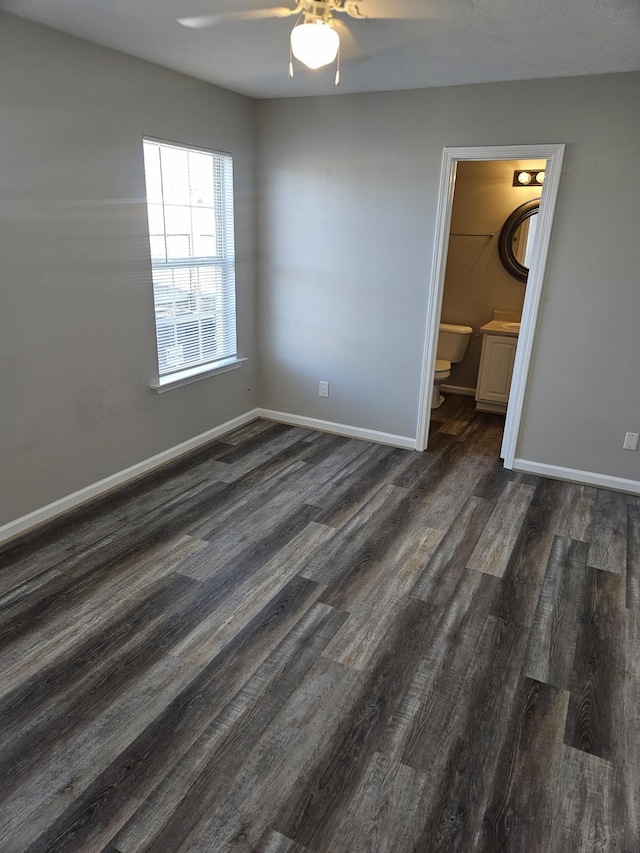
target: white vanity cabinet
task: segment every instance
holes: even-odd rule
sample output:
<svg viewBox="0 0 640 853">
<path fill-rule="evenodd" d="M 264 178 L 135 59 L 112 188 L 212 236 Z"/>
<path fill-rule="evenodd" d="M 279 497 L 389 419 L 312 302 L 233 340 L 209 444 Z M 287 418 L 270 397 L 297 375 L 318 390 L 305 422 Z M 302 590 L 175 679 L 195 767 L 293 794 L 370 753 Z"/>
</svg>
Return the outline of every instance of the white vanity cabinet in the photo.
<svg viewBox="0 0 640 853">
<path fill-rule="evenodd" d="M 481 328 L 483 339 L 476 393 L 476 409 L 483 411 L 502 413 L 506 412 L 508 401 L 518 339 L 519 324 L 508 324 L 492 321 Z M 518 331 L 504 328 L 509 325 L 518 327 Z"/>
</svg>

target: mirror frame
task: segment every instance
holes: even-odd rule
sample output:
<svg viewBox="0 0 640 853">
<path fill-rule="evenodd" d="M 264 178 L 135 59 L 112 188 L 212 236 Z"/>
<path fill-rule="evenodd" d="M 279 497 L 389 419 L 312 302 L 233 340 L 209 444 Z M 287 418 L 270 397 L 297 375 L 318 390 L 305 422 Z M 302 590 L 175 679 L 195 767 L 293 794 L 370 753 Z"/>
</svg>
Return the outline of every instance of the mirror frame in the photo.
<svg viewBox="0 0 640 853">
<path fill-rule="evenodd" d="M 499 235 L 498 246 L 498 251 L 501 263 L 508 273 L 520 281 L 527 283 L 529 268 L 520 263 L 513 250 L 513 238 L 518 227 L 531 216 L 538 212 L 541 198 L 532 199 L 517 207 L 506 220 Z"/>
</svg>

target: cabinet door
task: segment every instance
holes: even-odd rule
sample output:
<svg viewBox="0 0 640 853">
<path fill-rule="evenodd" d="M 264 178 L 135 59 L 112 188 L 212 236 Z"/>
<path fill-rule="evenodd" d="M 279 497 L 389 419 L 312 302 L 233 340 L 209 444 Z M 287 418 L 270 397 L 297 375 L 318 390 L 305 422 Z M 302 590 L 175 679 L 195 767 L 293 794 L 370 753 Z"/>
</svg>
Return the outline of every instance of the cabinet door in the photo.
<svg viewBox="0 0 640 853">
<path fill-rule="evenodd" d="M 517 338 L 497 335 L 485 334 L 483 341 L 476 399 L 506 404 L 508 401 L 517 343 Z"/>
</svg>

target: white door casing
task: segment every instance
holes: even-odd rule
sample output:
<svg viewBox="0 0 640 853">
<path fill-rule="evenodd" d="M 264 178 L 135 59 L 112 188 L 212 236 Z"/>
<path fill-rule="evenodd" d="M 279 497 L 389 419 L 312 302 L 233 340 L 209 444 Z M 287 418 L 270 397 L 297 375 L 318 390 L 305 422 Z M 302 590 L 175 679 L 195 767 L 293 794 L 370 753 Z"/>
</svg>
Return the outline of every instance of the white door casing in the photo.
<svg viewBox="0 0 640 853">
<path fill-rule="evenodd" d="M 526 289 L 501 453 L 506 468 L 512 468 L 518 439 L 541 296 L 565 148 L 564 144 L 455 148 L 444 148 L 435 227 L 435 239 L 427 305 L 425 337 L 416 433 L 416 450 L 427 449 L 429 422 L 439 323 L 442 303 L 457 164 L 461 161 L 480 161 L 542 159 L 546 160 L 546 173 L 538 218 L 538 237 L 532 258 Z"/>
</svg>

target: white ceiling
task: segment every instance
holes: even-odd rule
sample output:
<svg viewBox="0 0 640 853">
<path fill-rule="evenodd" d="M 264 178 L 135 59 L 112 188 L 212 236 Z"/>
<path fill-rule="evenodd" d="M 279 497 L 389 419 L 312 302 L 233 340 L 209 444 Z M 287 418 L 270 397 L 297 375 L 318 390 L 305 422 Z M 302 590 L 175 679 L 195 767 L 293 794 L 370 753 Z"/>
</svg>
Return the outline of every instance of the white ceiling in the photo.
<svg viewBox="0 0 640 853">
<path fill-rule="evenodd" d="M 288 36 L 296 18 L 224 22 L 203 30 L 187 29 L 177 24 L 177 17 L 294 4 L 294 0 L 48 0 L 0 0 L 1 9 L 255 98 L 292 97 L 324 94 L 393 90 L 474 83 L 640 70 L 640 0 L 419 0 L 359 0 L 363 13 L 381 6 L 389 12 L 412 5 L 433 14 L 431 20 L 347 20 L 363 54 L 350 60 L 348 46 L 344 46 L 340 88 L 333 87 L 334 68 L 314 72 L 297 65 L 294 80 L 288 78 Z"/>
</svg>

